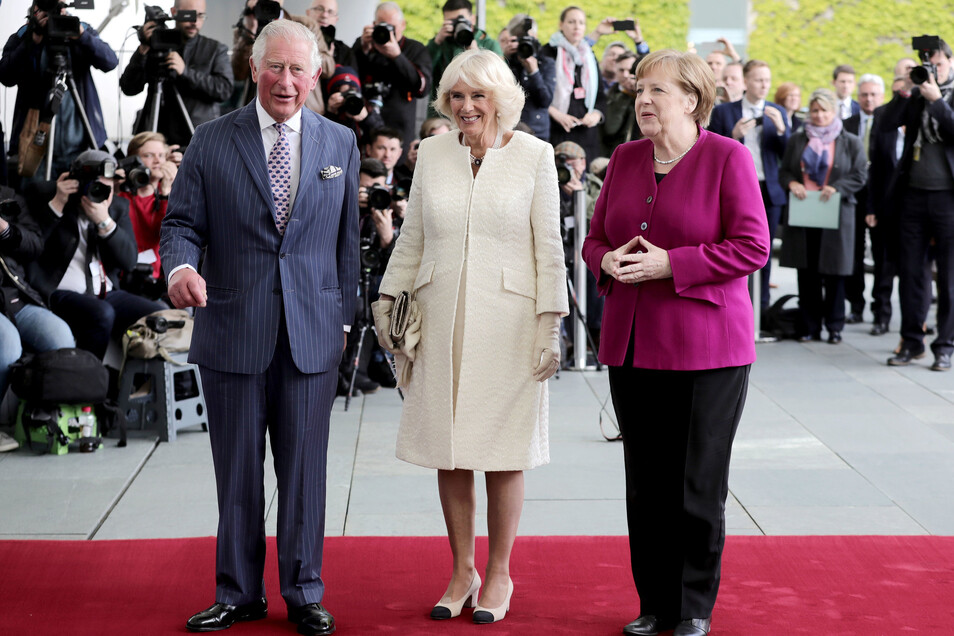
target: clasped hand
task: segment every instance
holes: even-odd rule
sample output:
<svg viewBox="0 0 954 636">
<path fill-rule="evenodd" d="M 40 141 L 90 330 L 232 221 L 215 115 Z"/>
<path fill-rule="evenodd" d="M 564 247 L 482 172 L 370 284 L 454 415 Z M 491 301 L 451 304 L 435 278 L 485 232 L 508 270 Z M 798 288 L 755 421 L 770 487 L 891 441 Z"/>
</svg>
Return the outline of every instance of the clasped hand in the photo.
<svg viewBox="0 0 954 636">
<path fill-rule="evenodd" d="M 632 284 L 652 280 L 671 278 L 672 272 L 668 252 L 652 244 L 642 236 L 638 235 L 618 249 L 606 253 L 601 262 L 601 269 L 616 280 L 622 283 Z"/>
</svg>

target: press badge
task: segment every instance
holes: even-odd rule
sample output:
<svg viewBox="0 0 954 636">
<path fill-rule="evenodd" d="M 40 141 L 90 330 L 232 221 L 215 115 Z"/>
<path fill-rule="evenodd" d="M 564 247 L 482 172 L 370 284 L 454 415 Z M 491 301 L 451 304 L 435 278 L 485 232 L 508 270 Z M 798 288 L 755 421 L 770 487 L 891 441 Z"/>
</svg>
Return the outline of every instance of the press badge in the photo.
<svg viewBox="0 0 954 636">
<path fill-rule="evenodd" d="M 575 87 L 573 93 L 575 99 L 585 99 L 585 89 L 582 87 Z"/>
</svg>

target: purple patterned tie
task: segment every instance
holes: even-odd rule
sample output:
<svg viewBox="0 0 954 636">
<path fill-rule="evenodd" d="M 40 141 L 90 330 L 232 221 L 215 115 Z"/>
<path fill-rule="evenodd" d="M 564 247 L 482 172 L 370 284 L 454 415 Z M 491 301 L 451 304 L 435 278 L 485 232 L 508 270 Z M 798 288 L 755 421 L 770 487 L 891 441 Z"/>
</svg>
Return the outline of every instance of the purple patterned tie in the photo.
<svg viewBox="0 0 954 636">
<path fill-rule="evenodd" d="M 286 132 L 286 125 L 282 123 L 275 123 L 274 126 L 280 135 L 272 148 L 268 160 L 268 175 L 275 205 L 275 225 L 282 236 L 288 223 L 291 173 L 291 160 L 290 145 Z"/>
</svg>

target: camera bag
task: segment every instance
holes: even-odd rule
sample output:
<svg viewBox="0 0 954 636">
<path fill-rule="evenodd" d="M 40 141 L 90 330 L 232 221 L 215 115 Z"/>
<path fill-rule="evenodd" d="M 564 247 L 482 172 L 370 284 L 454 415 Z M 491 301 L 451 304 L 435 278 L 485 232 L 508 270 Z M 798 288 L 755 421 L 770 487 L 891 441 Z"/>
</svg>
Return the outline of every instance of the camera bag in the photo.
<svg viewBox="0 0 954 636">
<path fill-rule="evenodd" d="M 17 396 L 26 401 L 51 404 L 92 404 L 104 402 L 108 396 L 109 376 L 108 371 L 97 357 L 88 351 L 76 348 L 65 348 L 34 354 L 26 354 L 11 366 L 10 383 Z"/>
<path fill-rule="evenodd" d="M 154 312 L 138 320 L 127 329 L 123 337 L 124 363 L 127 356 L 142 359 L 160 358 L 177 365 L 184 364 L 171 358 L 170 354 L 189 351 L 193 330 L 194 320 L 185 310 L 169 309 Z"/>
</svg>

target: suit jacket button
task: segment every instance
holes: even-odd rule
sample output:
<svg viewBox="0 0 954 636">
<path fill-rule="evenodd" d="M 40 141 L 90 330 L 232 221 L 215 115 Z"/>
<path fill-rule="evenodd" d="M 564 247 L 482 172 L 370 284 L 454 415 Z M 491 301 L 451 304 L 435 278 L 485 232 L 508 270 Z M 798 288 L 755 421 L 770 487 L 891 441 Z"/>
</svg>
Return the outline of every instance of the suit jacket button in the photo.
<svg viewBox="0 0 954 636">
<path fill-rule="evenodd" d="M 648 226 L 649 225 L 645 222 L 643 222 L 640 227 L 641 227 L 641 230 L 646 230 Z"/>
<path fill-rule="evenodd" d="M 284 252 L 283 251 L 280 255 L 280 259 L 285 259 L 286 257 L 286 253 Z"/>
<path fill-rule="evenodd" d="M 647 203 L 652 203 L 653 199 L 653 198 L 651 195 L 647 197 L 646 202 Z"/>
</svg>

